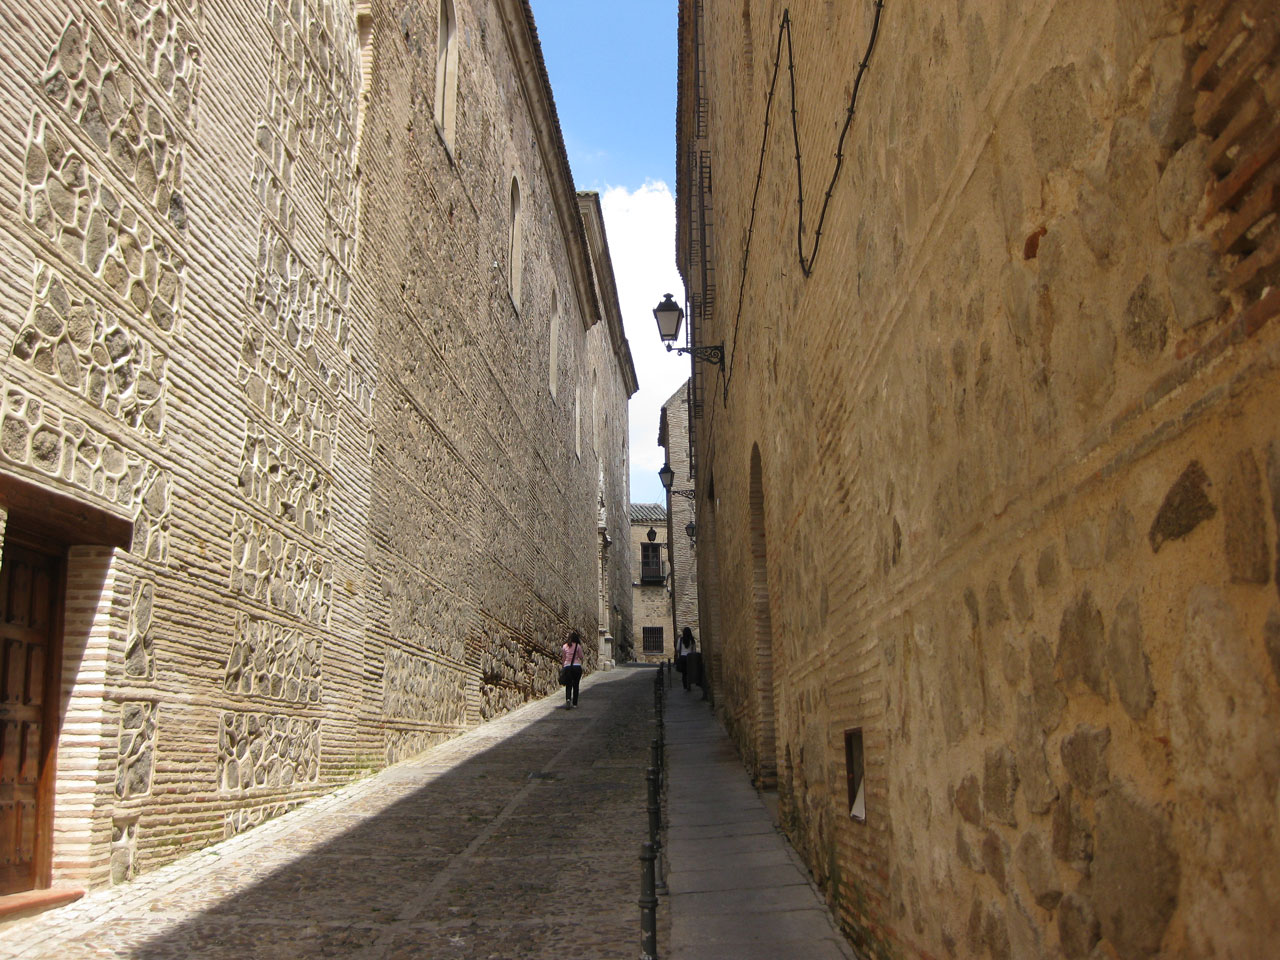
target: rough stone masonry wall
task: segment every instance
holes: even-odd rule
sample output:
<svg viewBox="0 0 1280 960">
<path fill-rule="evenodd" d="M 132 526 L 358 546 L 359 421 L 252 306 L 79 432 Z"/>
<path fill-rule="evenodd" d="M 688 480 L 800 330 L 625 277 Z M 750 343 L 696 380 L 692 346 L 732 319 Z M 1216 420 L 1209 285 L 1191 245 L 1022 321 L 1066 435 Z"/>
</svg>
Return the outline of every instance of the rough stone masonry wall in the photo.
<svg viewBox="0 0 1280 960">
<path fill-rule="evenodd" d="M 777 3 L 704 4 L 715 189 L 717 308 L 702 342 L 727 345 L 728 405 L 709 382 L 699 485 L 715 492 L 726 717 L 757 770 L 776 762 L 787 826 L 863 955 L 874 957 L 1265 956 L 1280 931 L 1280 851 L 1271 835 L 1280 771 L 1280 610 L 1275 567 L 1280 506 L 1279 345 L 1275 315 L 1275 5 L 1158 0 L 929 3 L 886 0 L 877 43 L 810 279 L 797 264 L 795 155 L 785 42 L 753 229 L 749 222 L 781 9 Z M 808 251 L 874 7 L 859 3 L 791 5 Z M 861 727 L 866 751 L 866 822 L 848 817 L 844 732 Z M 753 503 L 751 460 L 757 444 L 762 470 Z M 737 294 L 751 237 L 741 314 Z"/>
<path fill-rule="evenodd" d="M 64 734 L 60 746 L 54 879 L 117 880 L 274 815 L 344 779 L 387 763 L 553 686 L 552 637 L 595 622 L 595 457 L 574 448 L 574 407 L 546 396 L 547 299 L 555 286 L 566 311 L 561 383 L 581 379 L 585 335 L 541 158 L 493 5 L 459 5 L 461 85 L 456 161 L 448 159 L 432 124 L 436 4 L 372 3 L 362 27 L 346 1 L 43 0 L 5 7 L 0 42 L 0 288 L 3 394 L 0 469 L 135 521 L 131 550 L 74 549 L 70 558 Z M 508 182 L 520 175 L 526 222 L 523 309 L 506 299 Z"/>
</svg>

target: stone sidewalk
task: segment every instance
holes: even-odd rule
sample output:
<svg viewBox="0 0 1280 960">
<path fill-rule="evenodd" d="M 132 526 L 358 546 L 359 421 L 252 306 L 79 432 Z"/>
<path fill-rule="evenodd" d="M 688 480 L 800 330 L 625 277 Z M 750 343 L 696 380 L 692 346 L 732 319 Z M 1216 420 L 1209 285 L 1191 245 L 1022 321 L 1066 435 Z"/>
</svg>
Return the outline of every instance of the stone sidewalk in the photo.
<svg viewBox="0 0 1280 960">
<path fill-rule="evenodd" d="M 855 957 L 799 858 L 778 830 L 724 731 L 696 690 L 683 692 L 677 679 L 667 696 L 666 727 L 668 784 L 666 853 L 669 893 L 658 909 L 670 911 L 669 951 L 661 954 L 662 960 L 851 960 Z"/>
<path fill-rule="evenodd" d="M 307 960 L 326 956 L 370 960 L 476 960 L 594 960 L 639 957 L 639 848 L 647 833 L 645 773 L 652 734 L 652 670 L 623 668 L 584 679 L 579 709 L 566 712 L 558 695 L 522 708 L 427 752 L 243 834 L 121 886 L 93 892 L 74 904 L 0 930 L 0 958 L 134 958 L 138 960 Z"/>
</svg>

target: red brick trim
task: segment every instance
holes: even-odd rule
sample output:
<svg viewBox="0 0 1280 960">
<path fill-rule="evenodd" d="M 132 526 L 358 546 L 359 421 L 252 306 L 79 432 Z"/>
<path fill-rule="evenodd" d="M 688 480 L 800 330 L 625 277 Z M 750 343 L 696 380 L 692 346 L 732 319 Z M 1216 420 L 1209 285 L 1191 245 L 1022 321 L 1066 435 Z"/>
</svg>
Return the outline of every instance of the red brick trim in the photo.
<svg viewBox="0 0 1280 960">
<path fill-rule="evenodd" d="M 28 891 L 15 894 L 0 896 L 0 920 L 11 920 L 69 904 L 83 897 L 85 890 L 77 887 L 60 887 Z"/>
<path fill-rule="evenodd" d="M 1280 283 L 1280 118 L 1268 105 L 1268 92 L 1280 78 L 1280 27 L 1272 13 L 1272 0 L 1211 0 L 1202 5 L 1193 32 L 1199 52 L 1191 74 L 1198 93 L 1193 116 L 1198 132 L 1210 139 L 1210 165 L 1214 178 L 1209 193 L 1208 219 L 1221 219 L 1216 238 L 1230 291 L 1238 297 L 1239 310 L 1247 336 L 1277 315 L 1276 285 Z"/>
</svg>

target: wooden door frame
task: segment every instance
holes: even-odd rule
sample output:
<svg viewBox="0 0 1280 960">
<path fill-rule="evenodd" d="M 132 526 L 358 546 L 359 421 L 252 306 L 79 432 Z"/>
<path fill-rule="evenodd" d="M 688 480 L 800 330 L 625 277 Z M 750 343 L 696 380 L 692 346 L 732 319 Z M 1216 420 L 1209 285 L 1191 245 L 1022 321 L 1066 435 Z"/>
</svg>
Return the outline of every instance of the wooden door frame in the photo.
<svg viewBox="0 0 1280 960">
<path fill-rule="evenodd" d="M 10 515 L 0 546 L 0 562 L 5 547 L 13 545 L 58 558 L 58 570 L 52 598 L 53 611 L 50 622 L 49 647 L 45 660 L 40 753 L 40 769 L 36 792 L 37 818 L 34 841 L 33 890 L 48 889 L 52 884 L 54 805 L 56 796 L 57 758 L 62 722 L 62 673 L 69 546 L 60 540 L 37 534 L 20 519 L 16 522 Z"/>
<path fill-rule="evenodd" d="M 66 648 L 66 608 L 73 546 L 100 546 L 128 550 L 132 544 L 133 521 L 92 498 L 86 499 L 41 477 L 27 477 L 0 469 L 0 550 L 6 542 L 54 555 L 61 560 L 51 625 L 51 648 L 46 659 L 46 691 L 51 693 L 44 705 L 41 744 L 41 770 L 35 795 L 38 809 L 33 877 L 36 892 L 52 888 L 58 748 L 63 724 L 64 698 L 63 677 Z M 46 906 L 56 902 L 47 895 L 39 899 Z M 0 919 L 5 916 L 4 904 L 0 904 Z M 30 895 L 19 900 L 32 901 Z M 94 814 L 99 812 L 95 801 Z"/>
</svg>

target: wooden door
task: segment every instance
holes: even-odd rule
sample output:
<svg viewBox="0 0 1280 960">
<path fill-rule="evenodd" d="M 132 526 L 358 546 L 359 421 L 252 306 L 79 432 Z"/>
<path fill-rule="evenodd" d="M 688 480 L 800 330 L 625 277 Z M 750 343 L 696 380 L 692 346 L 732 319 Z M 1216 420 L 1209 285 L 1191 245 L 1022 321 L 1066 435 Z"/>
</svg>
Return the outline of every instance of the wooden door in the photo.
<svg viewBox="0 0 1280 960">
<path fill-rule="evenodd" d="M 0 896 L 47 886 L 51 847 L 53 758 L 58 726 L 57 668 L 60 661 L 60 623 L 57 614 L 62 564 L 61 557 L 14 543 L 6 540 L 0 560 Z"/>
</svg>

